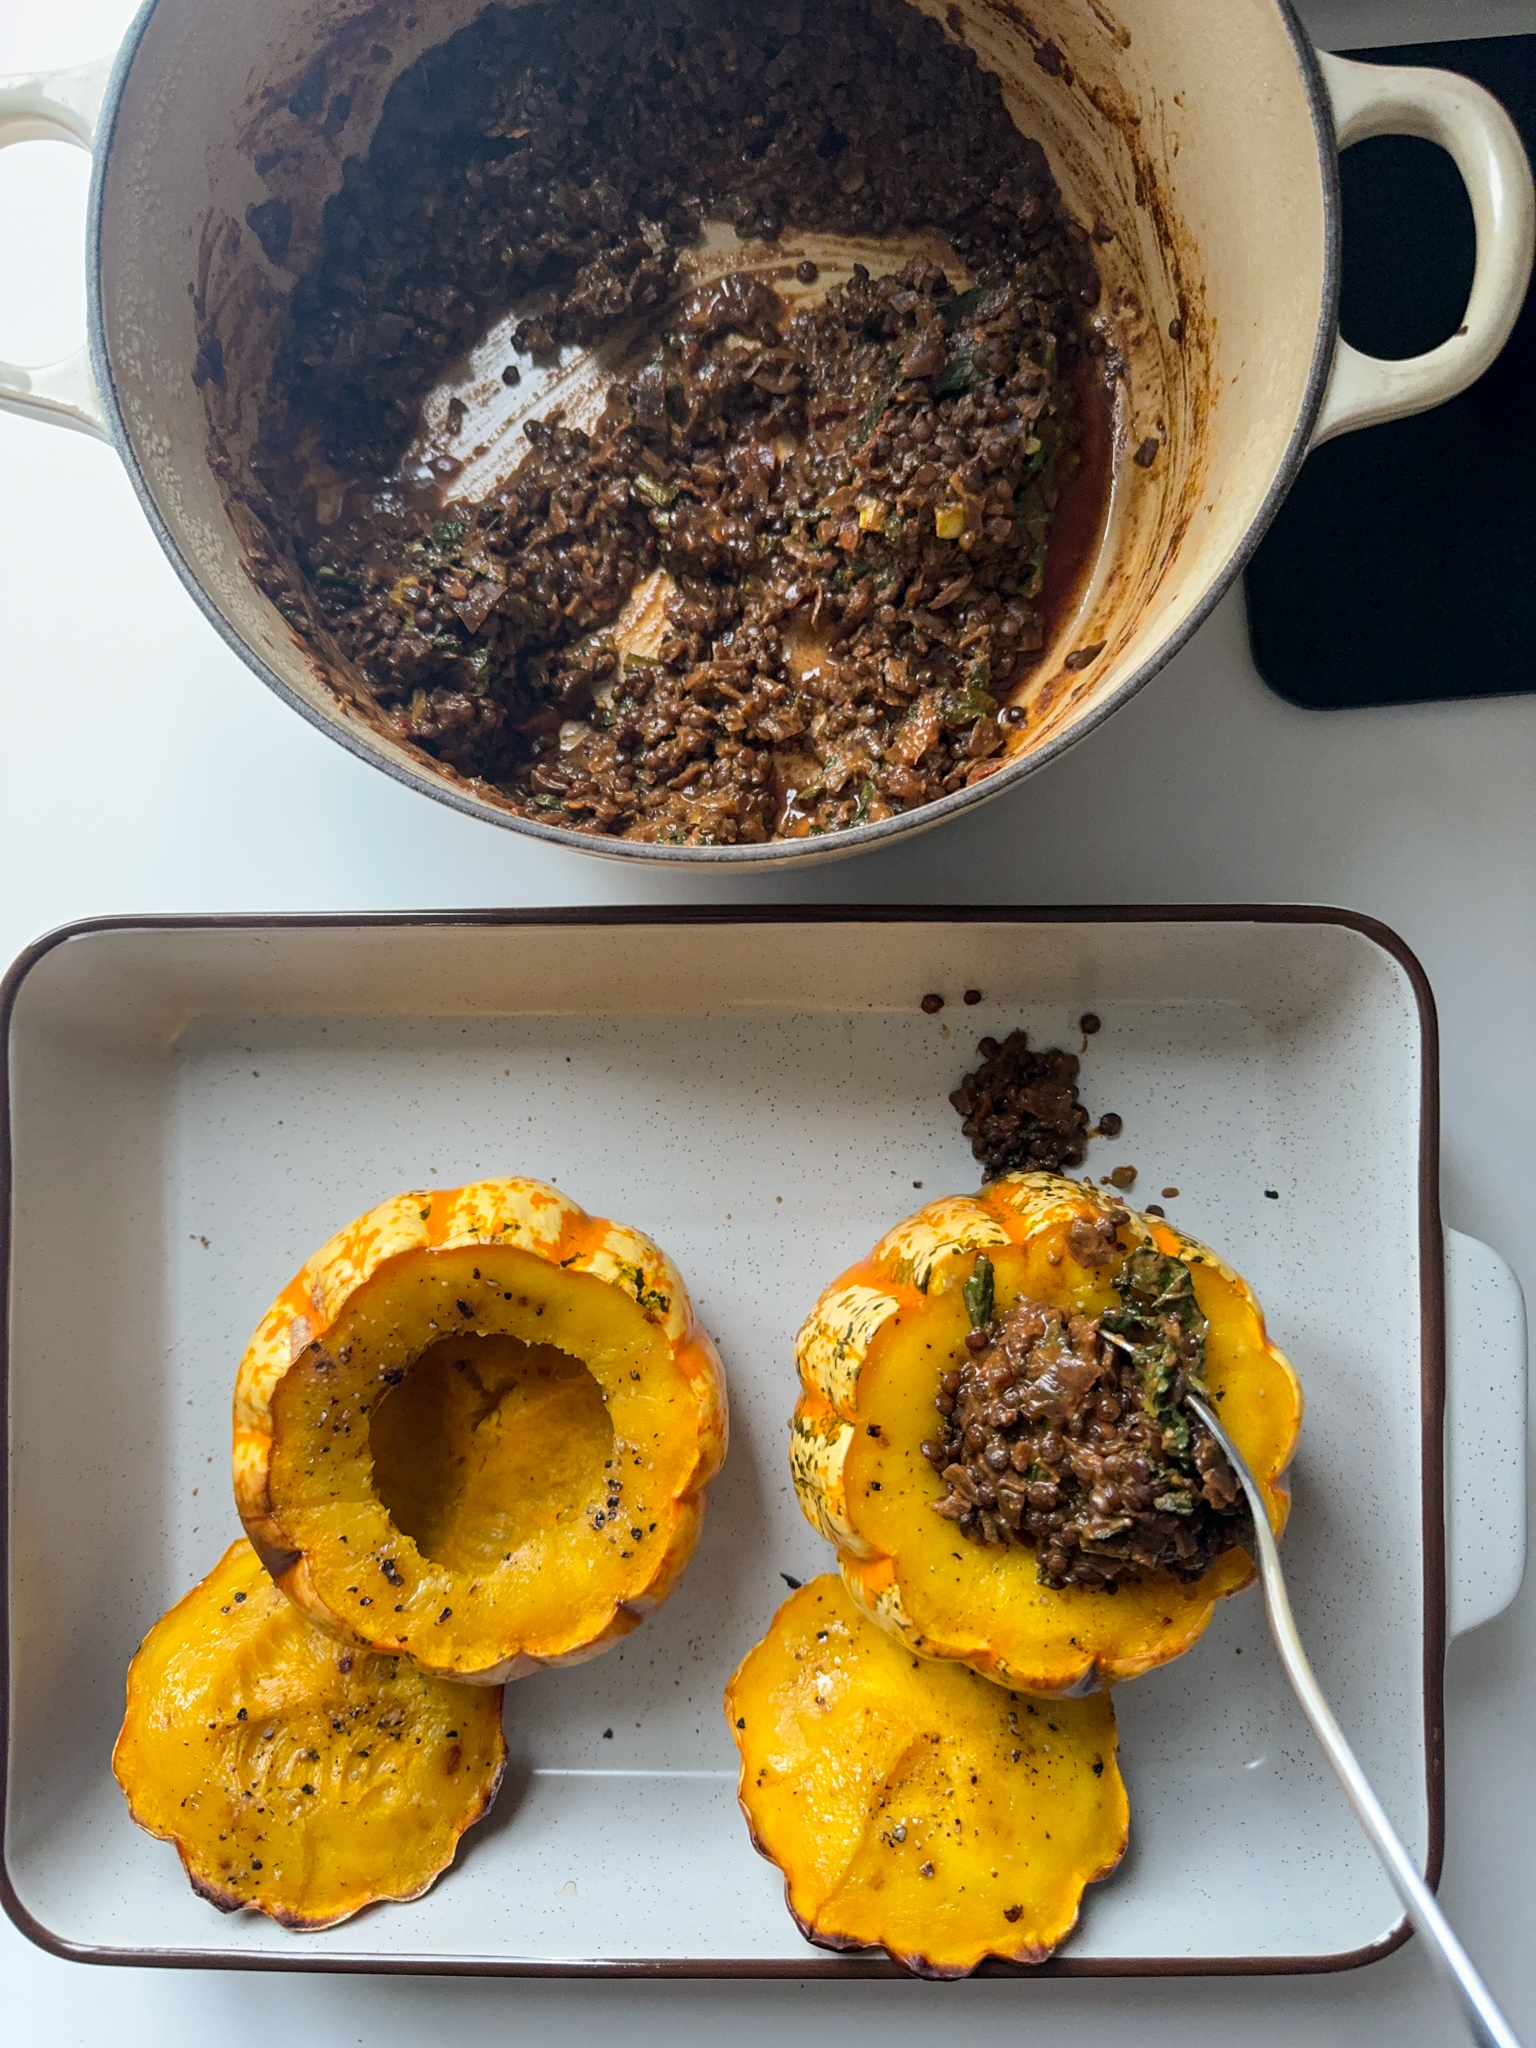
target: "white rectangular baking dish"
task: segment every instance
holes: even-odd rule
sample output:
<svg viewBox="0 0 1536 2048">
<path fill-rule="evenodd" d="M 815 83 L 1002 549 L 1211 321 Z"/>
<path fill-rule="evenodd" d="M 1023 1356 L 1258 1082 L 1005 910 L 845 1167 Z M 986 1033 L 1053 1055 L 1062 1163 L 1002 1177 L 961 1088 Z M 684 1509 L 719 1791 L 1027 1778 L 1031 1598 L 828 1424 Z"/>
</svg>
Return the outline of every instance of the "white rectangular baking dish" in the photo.
<svg viewBox="0 0 1536 2048">
<path fill-rule="evenodd" d="M 1513 1597 L 1523 1553 L 1523 1326 L 1518 1287 L 1491 1251 L 1452 1234 L 1442 1269 L 1433 1005 L 1419 967 L 1392 934 L 1339 911 L 577 912 L 316 920 L 151 921 L 78 927 L 35 946 L 7 982 L 10 1119 L 4 1901 L 22 1929 L 54 1951 L 96 1960 L 287 1968 L 861 1976 L 890 1966 L 806 1946 L 738 1816 L 721 1687 L 786 1590 L 832 1562 L 793 1502 L 786 1457 L 794 1330 L 819 1289 L 912 1206 L 977 1179 L 948 1096 L 982 1035 L 1025 1023 L 1038 1042 L 1075 1045 L 1081 1011 L 1104 1019 L 1084 1061 L 1084 1100 L 1126 1120 L 1090 1165 L 1136 1164 L 1135 1200 L 1159 1199 L 1252 1279 L 1308 1396 L 1286 1559 L 1304 1639 L 1349 1736 L 1415 1853 L 1437 1872 L 1443 1820 L 1440 1672 L 1447 1628 L 1471 1627 Z M 215 1912 L 190 1892 L 173 1852 L 132 1827 L 108 1767 L 127 1661 L 144 1630 L 238 1534 L 227 1471 L 233 1365 L 267 1300 L 335 1226 L 394 1190 L 511 1171 L 531 1173 L 656 1235 L 676 1257 L 727 1364 L 733 1443 L 692 1568 L 672 1602 L 605 1658 L 508 1689 L 512 1765 L 497 1808 L 429 1896 L 309 1937 Z M 1283 1684 L 1254 1592 L 1228 1604 L 1190 1655 L 1116 1695 L 1133 1830 L 1122 1870 L 1094 1891 L 1055 1972 L 1319 1970 L 1370 1960 L 1400 1939 L 1396 1905 Z M 1440 1423 L 1449 1350 L 1451 1517 L 1445 1542 Z"/>
</svg>

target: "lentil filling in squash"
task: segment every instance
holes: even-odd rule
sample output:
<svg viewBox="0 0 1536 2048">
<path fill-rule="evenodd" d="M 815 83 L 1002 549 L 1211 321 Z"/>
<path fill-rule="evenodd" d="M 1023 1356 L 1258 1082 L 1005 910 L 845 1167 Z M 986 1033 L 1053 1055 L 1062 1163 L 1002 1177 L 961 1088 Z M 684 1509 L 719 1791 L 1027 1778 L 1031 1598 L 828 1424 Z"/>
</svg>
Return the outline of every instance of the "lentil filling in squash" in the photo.
<svg viewBox="0 0 1536 2048">
<path fill-rule="evenodd" d="M 1177 1314 L 1200 1322 L 1204 1382 L 1267 1497 L 1273 1527 L 1283 1529 L 1289 1498 L 1282 1476 L 1295 1447 L 1301 1416 L 1300 1388 L 1246 1283 L 1211 1250 L 1160 1219 L 1136 1215 L 1109 1192 L 1048 1173 L 1017 1173 L 996 1180 L 976 1196 L 939 1199 L 893 1229 L 869 1256 L 826 1288 L 796 1339 L 802 1392 L 792 1426 L 791 1467 L 803 1511 L 834 1544 L 848 1589 L 869 1613 L 923 1655 L 958 1660 L 998 1682 L 1047 1696 L 1080 1693 L 1142 1673 L 1189 1648 L 1208 1624 L 1217 1600 L 1250 1583 L 1254 1567 L 1225 1514 L 1198 1497 L 1208 1479 L 1219 1496 L 1223 1470 L 1200 1471 L 1201 1444 L 1160 1452 L 1161 1509 L 1129 1537 L 1103 1532 L 1127 1556 L 1094 1560 L 1053 1528 L 1037 1552 L 999 1509 L 983 1515 L 957 1493 L 957 1466 L 938 1400 L 952 1380 L 958 1390 L 971 1350 L 979 1261 L 985 1261 L 991 1293 L 983 1344 L 996 1350 L 1017 1302 L 1049 1312 L 1063 1332 L 1103 1318 L 1150 1358 L 1152 1332 L 1127 1292 L 1142 1269 L 1184 1265 L 1193 1297 Z M 1196 1544 L 1153 1570 L 1137 1560 L 1155 1556 L 1176 1492 L 1188 1497 Z M 1063 1568 L 1086 1560 L 1114 1572 L 1115 1590 Z M 1061 1371 L 1078 1369 L 1063 1344 Z M 1072 1537 L 1092 1525 L 1086 1510 Z"/>
</svg>

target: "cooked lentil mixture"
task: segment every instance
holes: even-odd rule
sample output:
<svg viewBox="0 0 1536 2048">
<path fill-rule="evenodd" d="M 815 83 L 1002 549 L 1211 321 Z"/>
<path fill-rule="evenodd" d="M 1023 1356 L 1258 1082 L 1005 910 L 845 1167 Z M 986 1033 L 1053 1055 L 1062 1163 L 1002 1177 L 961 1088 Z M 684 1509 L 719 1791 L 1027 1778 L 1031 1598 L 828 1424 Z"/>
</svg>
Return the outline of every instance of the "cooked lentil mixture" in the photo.
<svg viewBox="0 0 1536 2048">
<path fill-rule="evenodd" d="M 1084 1162 L 1090 1135 L 1088 1110 L 1078 1099 L 1079 1058 L 1058 1048 L 1031 1050 L 1025 1030 L 1016 1028 L 1001 1042 L 989 1036 L 978 1041 L 979 1066 L 965 1076 L 949 1097 L 987 1181 L 1013 1171 L 1060 1171 Z"/>
<path fill-rule="evenodd" d="M 1182 1403 L 1187 1388 L 1202 1392 L 1206 1323 L 1196 1303 L 1187 1264 L 1144 1246 L 1126 1255 L 1117 1242 L 1124 1210 L 1091 1224 L 1080 1218 L 1072 1226 L 1072 1251 L 1087 1265 L 1118 1263 L 1118 1307 L 1098 1317 L 1069 1316 L 1062 1309 L 1021 1297 L 999 1314 L 992 1313 L 990 1265 L 981 1257 L 965 1295 L 974 1322 L 964 1363 L 943 1375 L 937 1399 L 941 1430 L 922 1450 L 947 1487 L 933 1507 L 971 1540 L 990 1546 L 1018 1541 L 1036 1550 L 1038 1580 L 1049 1587 L 1082 1586 L 1110 1591 L 1162 1568 L 1185 1582 L 1199 1577 L 1216 1557 L 1242 1539 L 1244 1523 L 1240 1487 L 1222 1451 Z"/>
<path fill-rule="evenodd" d="M 302 591 L 273 562 L 263 578 L 295 623 L 346 655 L 394 731 L 521 812 L 588 834 L 727 845 L 831 831 L 926 804 L 999 768 L 1016 690 L 1045 644 L 1047 557 L 1060 498 L 1080 468 L 1083 402 L 1098 345 L 1085 320 L 1099 293 L 1088 233 L 1067 214 L 1040 147 L 1013 128 L 995 78 L 904 0 L 740 8 L 724 0 L 563 0 L 561 5 L 493 6 L 394 83 L 366 158 L 352 158 L 326 211 L 324 251 L 294 287 L 255 468 L 274 538 L 293 539 Z M 449 457 L 425 489 L 400 471 L 429 387 L 496 318 L 522 307 L 516 347 L 538 359 L 567 343 L 637 335 L 596 426 L 583 432 L 556 412 L 526 424 L 527 454 L 488 498 L 454 500 Z M 774 285 L 805 284 L 814 264 L 773 266 L 772 245 L 789 229 L 890 237 L 938 229 L 956 250 L 955 279 L 925 260 L 853 278 L 794 310 Z M 754 265 L 701 288 L 687 261 L 705 218 L 732 222 Z"/>
</svg>

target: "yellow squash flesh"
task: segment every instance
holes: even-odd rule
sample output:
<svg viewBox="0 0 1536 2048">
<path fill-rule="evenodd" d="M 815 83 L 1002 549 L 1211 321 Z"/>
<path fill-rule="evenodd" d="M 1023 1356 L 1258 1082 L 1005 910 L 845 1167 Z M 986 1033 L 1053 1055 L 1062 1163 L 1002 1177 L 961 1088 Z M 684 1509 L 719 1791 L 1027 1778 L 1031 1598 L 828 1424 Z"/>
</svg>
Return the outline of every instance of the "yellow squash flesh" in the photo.
<svg viewBox="0 0 1536 2048">
<path fill-rule="evenodd" d="M 458 1685 L 424 1675 L 404 1660 L 347 1649 L 319 1630 L 274 1586 L 249 1543 L 241 1539 L 202 1582 L 155 1624 L 128 1668 L 126 1716 L 113 1753 L 113 1768 L 138 1824 L 176 1846 L 195 1890 L 223 1910 L 254 1909 L 297 1931 L 330 1927 L 376 1901 L 417 1898 L 452 1861 L 461 1835 L 490 1809 L 505 1765 L 500 1689 Z"/>
<path fill-rule="evenodd" d="M 234 1484 L 241 1521 L 276 1582 L 316 1622 L 356 1645 L 406 1655 L 425 1671 L 491 1685 L 597 1654 L 629 1631 L 673 1589 L 698 1539 L 706 1488 L 724 1460 L 727 1428 L 723 1373 L 672 1262 L 642 1234 L 588 1215 L 556 1190 L 533 1180 L 505 1179 L 393 1198 L 347 1227 L 311 1260 L 264 1317 L 240 1365 L 235 1394 Z"/>
<path fill-rule="evenodd" d="M 868 1620 L 835 1577 L 825 1576 L 802 1587 L 780 1608 L 765 1639 L 749 1652 L 726 1689 L 726 1710 L 741 1756 L 739 1796 L 756 1848 L 784 1871 L 787 1906 L 809 1941 L 834 1949 L 884 1948 L 900 1966 L 927 1977 L 963 1977 L 989 1958 L 1030 1965 L 1046 1958 L 1077 1922 L 1084 1887 L 1115 1868 L 1127 1841 L 1128 1805 L 1117 1763 L 1114 1713 L 1108 1695 L 1080 1701 L 1037 1701 L 989 1683 L 959 1665 L 920 1660 Z"/>
<path fill-rule="evenodd" d="M 1088 1267 L 1074 1257 L 1068 1238 L 1074 1219 L 1096 1220 L 1124 1206 L 1085 1184 L 1046 1174 L 1013 1174 L 975 1195 L 935 1201 L 891 1231 L 870 1256 L 827 1287 L 796 1339 L 802 1392 L 792 1425 L 791 1465 L 798 1498 L 810 1521 L 837 1546 L 844 1582 L 866 1611 L 924 1656 L 959 1660 L 999 1683 L 1042 1695 L 1071 1696 L 1145 1672 L 1186 1650 L 1208 1625 L 1217 1600 L 1249 1584 L 1255 1572 L 1246 1551 L 1228 1550 L 1191 1584 L 1162 1571 L 1115 1591 L 1040 1586 L 1032 1548 L 974 1544 L 930 1508 L 946 1490 L 920 1448 L 939 1426 L 934 1402 L 940 1377 L 963 1358 L 968 1319 L 960 1290 L 981 1251 L 992 1261 L 998 1311 L 1021 1295 L 1090 1315 L 1114 1305 L 1113 1267 Z M 1281 1476 L 1293 1453 L 1301 1418 L 1301 1389 L 1287 1361 L 1267 1337 L 1262 1312 L 1246 1283 L 1210 1250 L 1159 1219 L 1133 1215 L 1118 1233 L 1126 1249 L 1149 1243 L 1188 1262 L 1198 1303 L 1209 1322 L 1205 1374 L 1224 1423 L 1263 1486 L 1276 1532 L 1283 1528 L 1289 1497 Z"/>
</svg>

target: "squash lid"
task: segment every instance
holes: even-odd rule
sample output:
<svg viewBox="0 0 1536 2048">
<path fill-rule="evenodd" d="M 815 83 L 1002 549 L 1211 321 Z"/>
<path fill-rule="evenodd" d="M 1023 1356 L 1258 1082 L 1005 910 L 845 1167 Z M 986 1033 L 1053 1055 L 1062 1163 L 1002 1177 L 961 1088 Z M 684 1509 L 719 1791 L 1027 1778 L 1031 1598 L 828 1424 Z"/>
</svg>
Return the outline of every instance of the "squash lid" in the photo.
<svg viewBox="0 0 1536 2048">
<path fill-rule="evenodd" d="M 319 1630 L 274 1586 L 249 1542 L 241 1538 L 202 1581 L 154 1625 L 128 1668 L 126 1714 L 111 1760 L 135 1822 L 176 1846 L 194 1889 L 223 1911 L 256 1910 L 298 1932 L 334 1926 L 373 1902 L 417 1898 L 451 1862 L 462 1834 L 491 1808 L 506 1762 L 501 1689 L 457 1684 L 423 1674 L 404 1660 L 346 1648 Z"/>
<path fill-rule="evenodd" d="M 1116 1725 L 1109 1697 L 1048 1703 L 992 1684 L 960 1665 L 916 1658 L 860 1611 L 838 1579 L 825 1575 L 792 1594 L 726 1688 L 726 1713 L 741 1755 L 739 1797 L 757 1849 L 783 1870 L 788 1908 L 810 1942 L 838 1950 L 883 1948 L 904 1968 L 927 1977 L 960 1978 L 988 1960 L 1037 1964 L 1061 1944 L 1077 1921 L 1083 1889 L 1115 1868 L 1127 1840 L 1128 1805 L 1116 1758 Z"/>
</svg>

